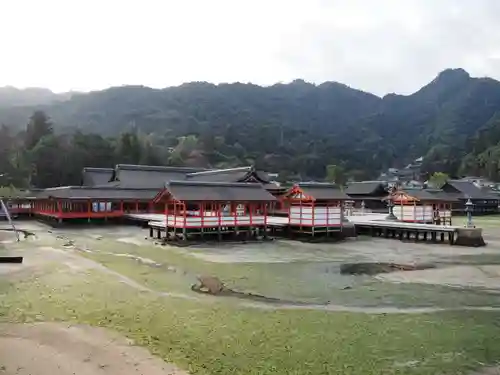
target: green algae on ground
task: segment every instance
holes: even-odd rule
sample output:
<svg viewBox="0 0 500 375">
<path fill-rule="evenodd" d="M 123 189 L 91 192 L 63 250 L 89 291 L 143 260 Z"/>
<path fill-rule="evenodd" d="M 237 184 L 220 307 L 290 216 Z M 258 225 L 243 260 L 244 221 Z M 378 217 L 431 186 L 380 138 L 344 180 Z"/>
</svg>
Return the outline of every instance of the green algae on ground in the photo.
<svg viewBox="0 0 500 375">
<path fill-rule="evenodd" d="M 500 327 L 495 313 L 482 312 L 444 313 L 413 315 L 372 315 L 360 313 L 332 313 L 309 311 L 261 311 L 249 308 L 241 308 L 230 302 L 203 303 L 167 297 L 159 297 L 151 293 L 138 291 L 118 282 L 112 276 L 93 271 L 83 274 L 52 270 L 49 274 L 16 284 L 0 283 L 0 322 L 70 321 L 111 328 L 121 332 L 165 359 L 188 369 L 194 374 L 360 374 L 459 374 L 480 364 L 494 364 L 500 357 L 500 347 L 496 345 Z"/>
</svg>

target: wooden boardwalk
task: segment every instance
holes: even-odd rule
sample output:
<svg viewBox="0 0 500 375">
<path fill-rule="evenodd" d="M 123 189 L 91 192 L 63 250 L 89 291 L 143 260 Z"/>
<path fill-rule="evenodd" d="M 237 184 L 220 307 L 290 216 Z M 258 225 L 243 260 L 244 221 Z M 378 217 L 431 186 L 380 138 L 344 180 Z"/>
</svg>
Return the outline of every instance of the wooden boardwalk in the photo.
<svg viewBox="0 0 500 375">
<path fill-rule="evenodd" d="M 441 242 L 448 242 L 454 245 L 456 239 L 456 235 L 460 227 L 456 226 L 452 226 L 394 221 L 385 220 L 387 214 L 367 214 L 363 215 L 348 216 L 347 218 L 352 225 L 354 225 L 358 234 L 365 234 L 378 237 L 391 238 L 402 240 L 407 240 Z M 144 214 L 127 214 L 126 217 L 135 221 L 146 223 L 150 229 L 150 235 L 153 236 L 153 230 L 156 230 L 159 239 L 161 236 L 161 232 L 165 232 L 166 215 L 162 214 Z M 267 220 L 267 224 L 271 231 L 278 229 L 285 229 L 288 225 L 288 217 L 268 216 Z"/>
<path fill-rule="evenodd" d="M 412 223 L 396 221 L 391 221 L 385 220 L 386 214 L 366 214 L 368 215 L 352 216 L 348 217 L 348 220 L 355 225 L 357 233 L 388 238 L 397 238 L 401 240 L 408 240 L 413 239 L 417 241 L 421 240 L 425 241 L 430 240 L 433 242 L 441 241 L 442 242 L 448 241 L 450 245 L 455 244 L 456 235 L 460 227 L 456 226 L 439 225 L 419 223 Z"/>
<path fill-rule="evenodd" d="M 124 217 L 136 221 L 147 222 L 151 221 L 156 222 L 161 222 L 165 223 L 166 218 L 165 214 L 144 213 L 136 213 L 132 214 L 125 214 Z"/>
</svg>

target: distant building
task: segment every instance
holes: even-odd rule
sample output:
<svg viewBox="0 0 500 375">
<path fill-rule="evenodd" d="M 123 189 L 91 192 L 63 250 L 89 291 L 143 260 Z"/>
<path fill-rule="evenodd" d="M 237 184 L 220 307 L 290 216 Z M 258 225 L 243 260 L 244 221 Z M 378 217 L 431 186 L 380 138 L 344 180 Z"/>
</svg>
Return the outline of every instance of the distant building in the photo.
<svg viewBox="0 0 500 375">
<path fill-rule="evenodd" d="M 456 198 L 458 202 L 454 207 L 455 211 L 463 212 L 465 208 L 465 204 L 469 198 L 474 205 L 474 214 L 486 214 L 497 213 L 500 201 L 500 196 L 492 193 L 489 189 L 479 187 L 473 182 L 465 180 L 449 180 L 442 188 L 443 191 Z"/>
<path fill-rule="evenodd" d="M 473 183 L 475 185 L 480 188 L 485 187 L 492 187 L 497 185 L 497 184 L 490 180 L 484 177 L 472 176 L 467 176 L 460 179 L 458 180 L 461 181 L 465 181 Z"/>
<path fill-rule="evenodd" d="M 415 181 L 420 181 L 422 178 L 422 173 L 421 168 L 423 160 L 423 157 L 419 157 L 409 164 L 403 168 L 399 169 L 395 168 L 388 168 L 388 170 L 380 174 L 377 180 L 382 181 L 389 181 L 387 182 L 396 181 L 402 182 Z"/>
<path fill-rule="evenodd" d="M 363 203 L 365 208 L 373 210 L 385 210 L 387 206 L 383 200 L 388 196 L 388 183 L 381 181 L 364 181 L 360 182 L 349 183 L 345 191 L 348 196 L 355 202 L 355 206 L 358 207 Z"/>
</svg>

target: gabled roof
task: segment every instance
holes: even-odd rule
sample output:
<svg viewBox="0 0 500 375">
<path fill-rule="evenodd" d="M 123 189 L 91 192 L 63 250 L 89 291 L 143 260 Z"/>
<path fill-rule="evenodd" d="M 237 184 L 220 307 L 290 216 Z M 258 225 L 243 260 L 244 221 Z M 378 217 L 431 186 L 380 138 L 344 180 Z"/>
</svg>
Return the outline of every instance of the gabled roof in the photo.
<svg viewBox="0 0 500 375">
<path fill-rule="evenodd" d="M 79 199 L 122 200 L 150 200 L 155 197 L 159 190 L 157 189 L 118 188 L 114 187 L 93 187 L 71 186 L 66 186 L 64 187 L 50 188 L 39 191 L 36 195 L 36 198 L 50 198 L 73 199 Z"/>
<path fill-rule="evenodd" d="M 82 182 L 83 186 L 89 186 L 104 185 L 110 182 L 113 176 L 114 169 L 110 168 L 104 168 L 84 167 L 82 174 Z"/>
<path fill-rule="evenodd" d="M 172 195 L 174 199 L 181 201 L 213 201 L 226 202 L 230 201 L 241 202 L 271 202 L 276 201 L 276 198 L 264 189 L 261 184 L 255 183 L 233 183 L 217 182 L 195 181 L 174 181 L 169 182 L 166 186 L 166 190 Z"/>
<path fill-rule="evenodd" d="M 313 198 L 316 200 L 350 200 L 351 198 L 346 194 L 340 190 L 338 186 L 334 184 L 324 183 L 300 183 L 296 185 L 304 194 Z"/>
<path fill-rule="evenodd" d="M 351 195 L 371 195 L 377 193 L 378 190 L 385 190 L 383 182 L 378 181 L 364 181 L 360 182 L 354 182 L 348 185 L 346 190 L 346 194 Z"/>
<path fill-rule="evenodd" d="M 269 183 L 269 176 L 264 172 L 258 171 L 252 166 L 243 167 L 226 169 L 222 169 L 208 170 L 199 172 L 189 173 L 186 175 L 186 179 L 191 180 L 202 181 L 225 182 L 246 182 L 248 179 L 253 178 L 262 183 Z"/>
<path fill-rule="evenodd" d="M 458 201 L 457 197 L 453 194 L 451 194 L 446 192 L 441 189 L 425 189 L 425 191 L 435 197 L 439 200 L 445 202 L 456 202 Z"/>
<path fill-rule="evenodd" d="M 403 200 L 403 201 L 413 202 L 415 198 L 417 202 L 421 201 L 422 202 L 454 202 L 458 200 L 451 195 L 443 191 L 438 189 L 434 189 L 431 191 L 424 189 L 403 189 L 396 192 L 395 195 L 396 201 Z"/>
<path fill-rule="evenodd" d="M 498 199 L 498 197 L 488 192 L 484 191 L 478 187 L 473 183 L 469 181 L 454 180 L 450 180 L 441 188 L 445 190 L 450 187 L 458 193 L 456 197 L 463 199 L 487 199 L 489 200 Z"/>
<path fill-rule="evenodd" d="M 165 183 L 171 180 L 184 180 L 187 173 L 199 172 L 205 170 L 198 168 L 179 167 L 159 166 L 137 165 L 119 164 L 115 166 L 114 185 L 121 187 L 146 188 L 155 188 L 159 190 L 165 186 Z"/>
</svg>

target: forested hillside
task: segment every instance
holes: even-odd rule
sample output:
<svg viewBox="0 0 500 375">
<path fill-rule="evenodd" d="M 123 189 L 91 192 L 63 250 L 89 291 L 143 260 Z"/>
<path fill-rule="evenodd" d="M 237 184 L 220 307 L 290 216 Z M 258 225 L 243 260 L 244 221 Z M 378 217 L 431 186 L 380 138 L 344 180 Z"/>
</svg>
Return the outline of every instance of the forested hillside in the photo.
<svg viewBox="0 0 500 375">
<path fill-rule="evenodd" d="M 34 105 L 0 105 L 0 123 L 4 124 L 0 148 L 0 171 L 10 169 L 16 184 L 76 183 L 82 166 L 110 166 L 117 162 L 124 162 L 221 167 L 255 164 L 260 168 L 281 173 L 283 179 L 319 179 L 325 177 L 327 164 L 330 171 L 357 179 L 373 177 L 387 167 L 401 167 L 411 160 L 424 155 L 424 167 L 428 172 L 441 171 L 453 175 L 465 173 L 483 174 L 496 180 L 500 179 L 500 82 L 487 78 L 472 78 L 462 69 L 443 71 L 430 83 L 412 95 L 404 96 L 391 94 L 382 98 L 333 82 L 314 85 L 298 80 L 291 83 L 262 87 L 250 84 L 226 84 L 190 83 L 160 90 L 137 86 L 118 87 L 86 94 L 75 94 L 49 102 L 41 100 Z M 49 173 L 44 171 L 60 162 L 60 167 Z M 30 118 L 37 109 L 42 111 Z"/>
<path fill-rule="evenodd" d="M 34 88 L 20 89 L 8 86 L 6 87 L 0 87 L 0 108 L 6 107 L 30 106 L 44 104 L 50 104 L 57 101 L 67 100 L 71 97 L 71 93 L 60 94 L 56 94 L 47 89 L 41 88 Z"/>
</svg>

